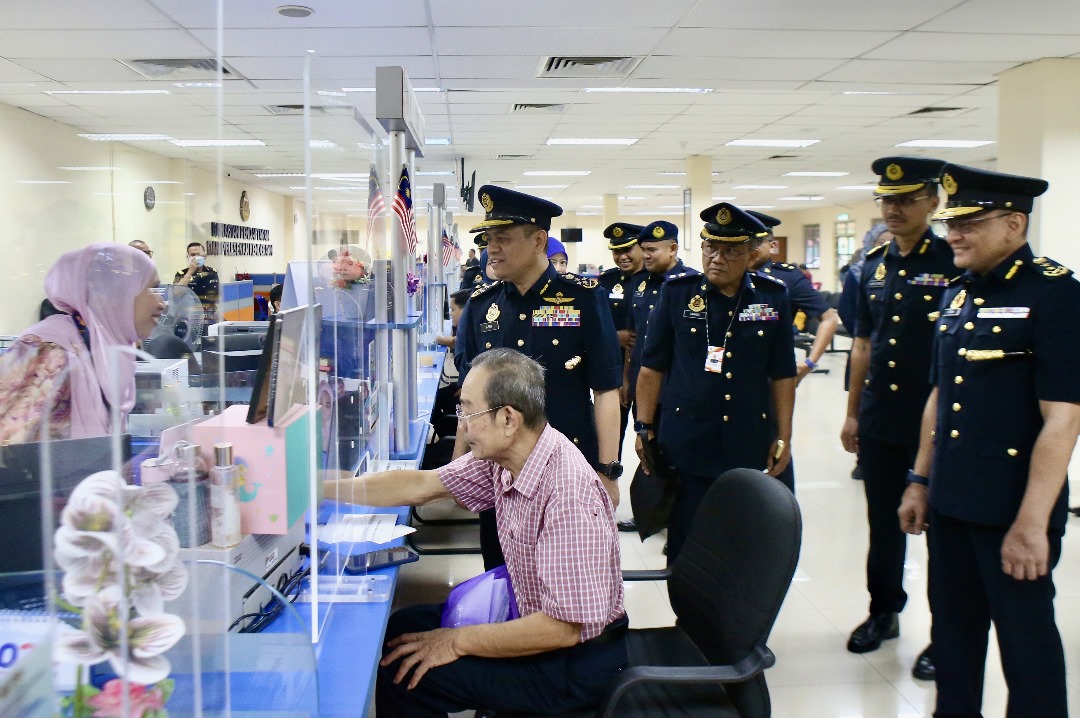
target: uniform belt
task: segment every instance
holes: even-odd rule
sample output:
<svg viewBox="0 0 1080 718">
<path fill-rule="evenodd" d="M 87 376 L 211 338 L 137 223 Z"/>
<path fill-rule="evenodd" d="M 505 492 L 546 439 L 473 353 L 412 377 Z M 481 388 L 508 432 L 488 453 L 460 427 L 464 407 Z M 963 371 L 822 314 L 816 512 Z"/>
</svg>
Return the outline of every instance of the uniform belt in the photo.
<svg viewBox="0 0 1080 718">
<path fill-rule="evenodd" d="M 584 642 L 583 645 L 597 645 L 612 642 L 622 638 L 626 633 L 628 629 L 628 618 L 625 614 L 622 617 L 607 625 L 600 634 Z"/>
</svg>

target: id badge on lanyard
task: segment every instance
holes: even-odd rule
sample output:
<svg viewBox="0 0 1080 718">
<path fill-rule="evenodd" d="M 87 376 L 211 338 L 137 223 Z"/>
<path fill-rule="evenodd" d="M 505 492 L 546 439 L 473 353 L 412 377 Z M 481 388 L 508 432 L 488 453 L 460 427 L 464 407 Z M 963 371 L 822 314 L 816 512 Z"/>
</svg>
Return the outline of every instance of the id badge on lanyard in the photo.
<svg viewBox="0 0 1080 718">
<path fill-rule="evenodd" d="M 707 352 L 704 365 L 704 370 L 709 373 L 722 373 L 725 350 L 725 346 L 716 346 L 711 344 L 711 338 L 709 335 L 708 302 L 706 297 L 705 304 L 706 330 Z M 737 315 L 742 296 L 742 288 L 736 298 L 735 309 L 732 313 L 725 333 L 725 337 L 731 337 L 731 329 Z"/>
<path fill-rule="evenodd" d="M 713 346 L 709 345 L 707 349 L 707 353 L 704 368 L 706 372 L 715 373 L 722 373 L 725 346 Z"/>
</svg>

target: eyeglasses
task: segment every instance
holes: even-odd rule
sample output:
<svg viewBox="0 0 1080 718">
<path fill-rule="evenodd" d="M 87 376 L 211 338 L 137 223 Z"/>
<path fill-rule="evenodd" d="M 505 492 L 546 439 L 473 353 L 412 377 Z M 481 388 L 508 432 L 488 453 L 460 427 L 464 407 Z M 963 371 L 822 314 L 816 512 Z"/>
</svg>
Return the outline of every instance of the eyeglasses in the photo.
<svg viewBox="0 0 1080 718">
<path fill-rule="evenodd" d="M 743 248 L 729 247 L 723 247 L 708 243 L 702 243 L 701 248 L 703 256 L 708 259 L 713 259 L 719 254 L 728 260 L 736 260 L 742 257 L 747 256 L 749 252 Z"/>
<path fill-rule="evenodd" d="M 930 198 L 928 195 L 914 196 L 902 195 L 904 196 L 890 196 L 876 197 L 874 201 L 880 207 L 884 206 L 897 207 L 904 209 L 908 209 L 914 206 L 917 201 Z"/>
<path fill-rule="evenodd" d="M 983 222 L 1008 216 L 1008 214 L 997 214 L 968 219 L 961 219 L 953 218 L 942 220 L 937 220 L 940 224 L 944 226 L 947 232 L 957 232 L 963 235 L 968 235 L 974 232 L 978 229 L 977 225 Z"/>
<path fill-rule="evenodd" d="M 468 414 L 463 414 L 461 404 L 456 407 L 455 413 L 458 421 L 462 423 L 467 423 L 471 418 L 504 408 L 507 405 L 502 405 L 494 407 L 481 411 Z"/>
<path fill-rule="evenodd" d="M 146 249 L 148 250 L 139 250 L 142 251 L 147 256 L 151 258 L 154 256 L 154 252 L 152 250 Z"/>
</svg>

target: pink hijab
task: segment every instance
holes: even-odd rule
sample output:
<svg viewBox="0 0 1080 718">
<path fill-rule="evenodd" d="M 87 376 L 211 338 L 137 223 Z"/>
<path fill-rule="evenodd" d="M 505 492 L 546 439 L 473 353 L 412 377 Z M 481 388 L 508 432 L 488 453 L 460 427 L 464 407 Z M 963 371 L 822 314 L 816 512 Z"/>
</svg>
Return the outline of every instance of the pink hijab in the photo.
<svg viewBox="0 0 1080 718">
<path fill-rule="evenodd" d="M 62 254 L 45 277 L 45 293 L 56 308 L 69 314 L 79 313 L 88 329 L 90 338 L 90 362 L 74 361 L 69 368 L 71 383 L 73 437 L 109 433 L 108 413 L 102 402 L 102 397 L 126 416 L 135 403 L 134 357 L 130 351 L 118 351 L 117 348 L 130 348 L 139 338 L 135 327 L 134 308 L 135 299 L 147 286 L 156 273 L 155 265 L 144 253 L 127 245 L 100 243 Z M 81 335 L 71 316 L 55 314 L 25 331 L 67 348 L 84 346 Z M 86 358 L 86 352 L 79 351 L 76 356 Z"/>
</svg>

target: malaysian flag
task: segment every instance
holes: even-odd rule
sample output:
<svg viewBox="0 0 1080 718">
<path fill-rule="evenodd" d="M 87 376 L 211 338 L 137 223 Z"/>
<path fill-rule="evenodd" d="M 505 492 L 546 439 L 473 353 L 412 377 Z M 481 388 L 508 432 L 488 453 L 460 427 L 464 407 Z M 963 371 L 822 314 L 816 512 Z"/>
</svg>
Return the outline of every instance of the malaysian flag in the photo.
<svg viewBox="0 0 1080 718">
<path fill-rule="evenodd" d="M 377 170 L 375 165 L 371 165 L 369 172 L 369 196 L 367 222 L 367 240 L 369 249 L 372 245 L 372 241 L 375 236 L 379 236 L 376 231 L 378 228 L 379 222 L 385 210 L 384 198 L 379 184 Z"/>
<path fill-rule="evenodd" d="M 414 256 L 418 242 L 413 215 L 411 192 L 411 186 L 407 166 L 403 165 L 401 175 L 392 208 L 400 223 L 405 244 L 407 254 Z"/>
<path fill-rule="evenodd" d="M 446 230 L 443 228 L 441 241 L 442 253 L 442 263 L 443 267 L 449 266 L 453 259 L 455 252 L 455 247 Z"/>
</svg>

